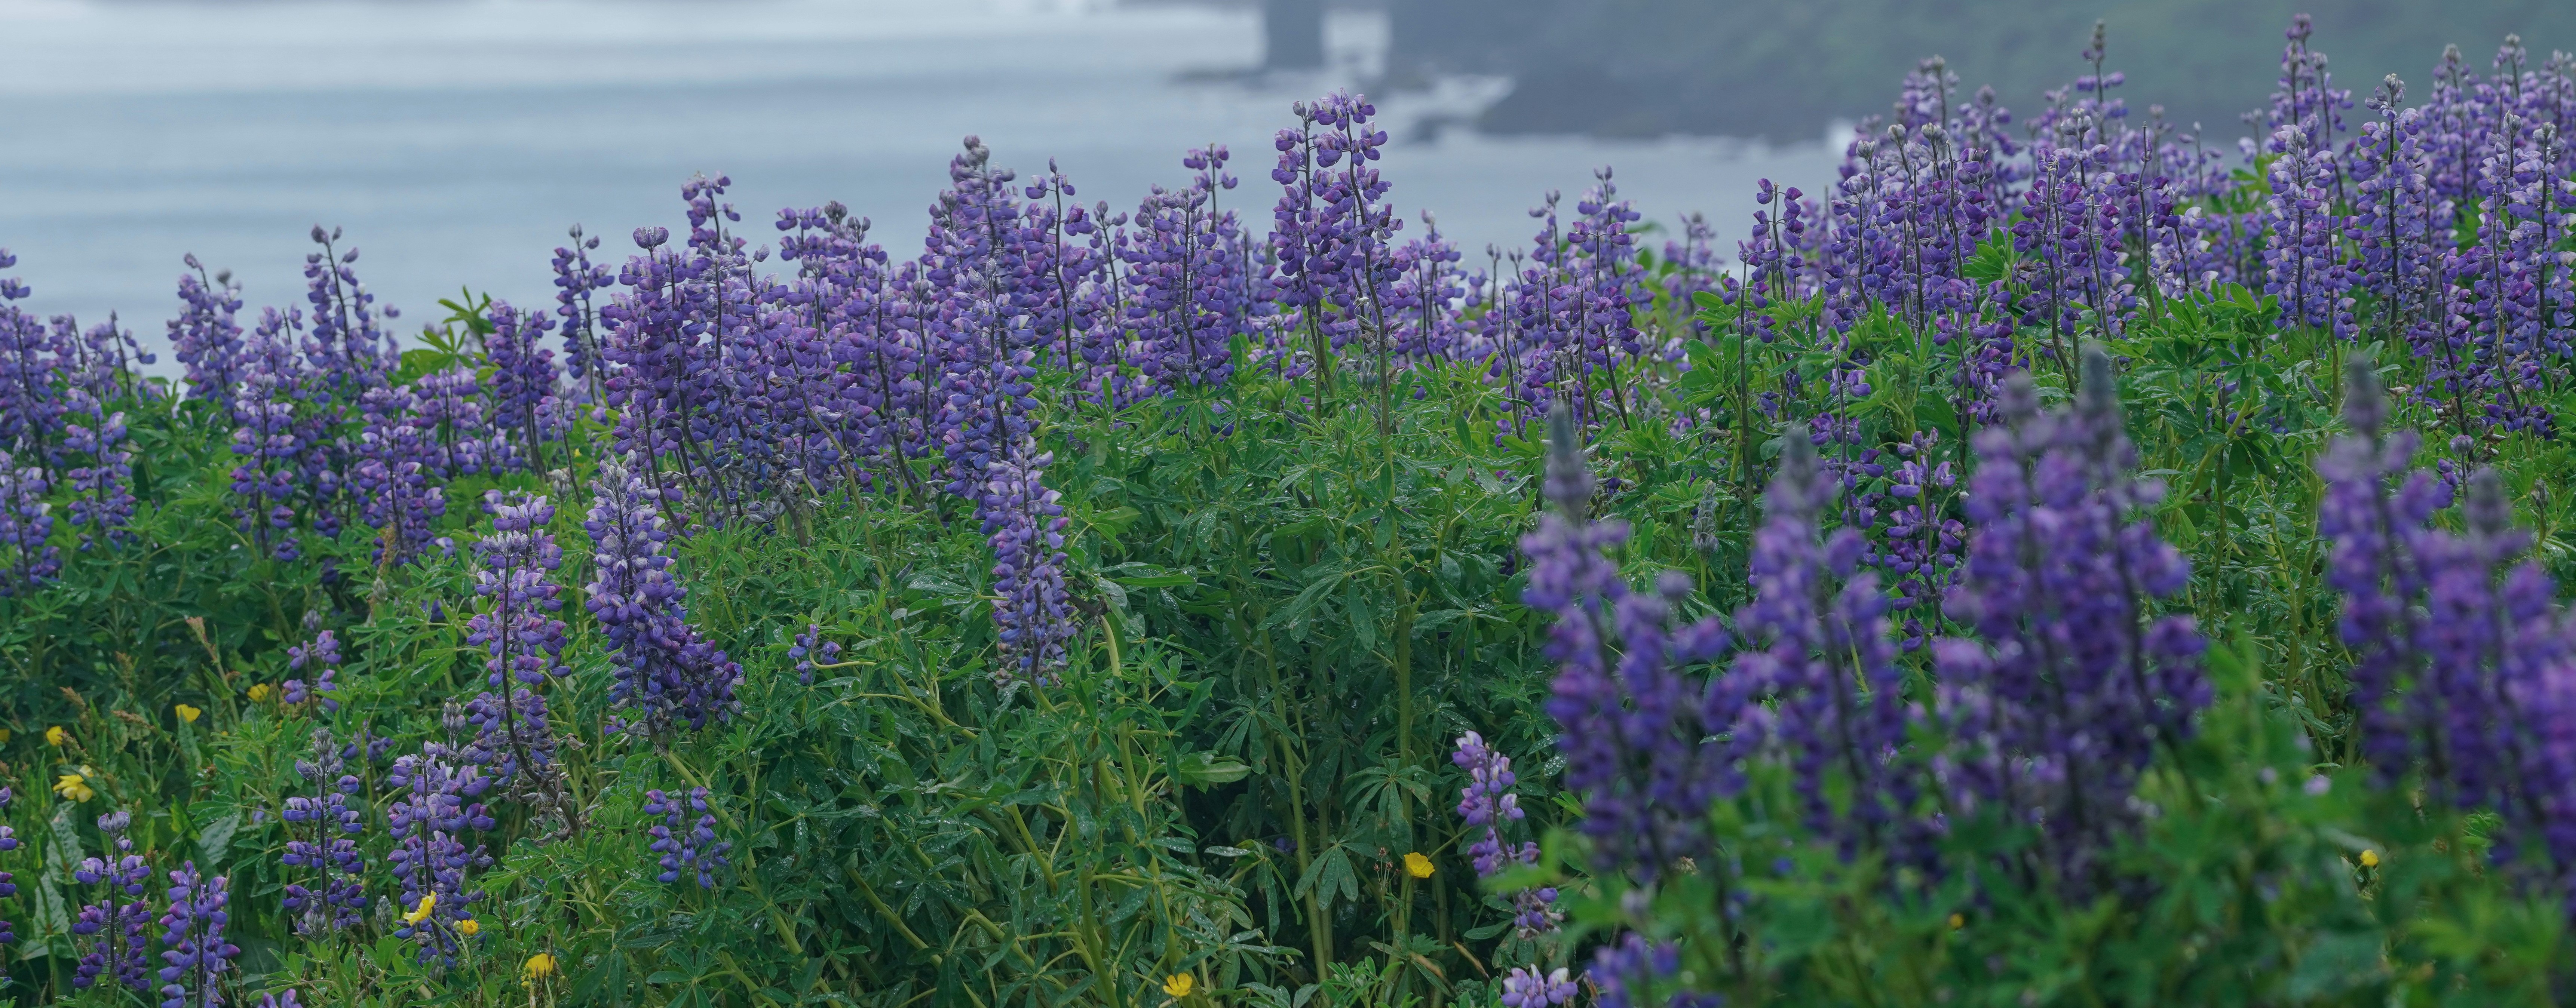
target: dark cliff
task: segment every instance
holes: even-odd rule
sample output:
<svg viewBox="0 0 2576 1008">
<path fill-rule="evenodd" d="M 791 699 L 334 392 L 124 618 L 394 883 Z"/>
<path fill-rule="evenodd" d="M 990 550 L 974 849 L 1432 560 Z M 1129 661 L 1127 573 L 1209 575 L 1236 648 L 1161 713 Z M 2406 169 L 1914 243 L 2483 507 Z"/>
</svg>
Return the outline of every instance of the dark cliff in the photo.
<svg viewBox="0 0 2576 1008">
<path fill-rule="evenodd" d="M 2128 85 L 2118 93 L 2139 116 L 2158 103 L 2177 124 L 2204 123 L 2212 138 L 2241 135 L 2240 114 L 2265 103 L 2289 18 L 2302 11 L 2315 15 L 2314 47 L 2328 54 L 2336 83 L 2362 97 L 2392 71 L 2420 98 L 2447 42 L 2458 44 L 2471 67 L 2484 74 L 2508 32 L 2520 32 L 2535 64 L 2557 49 L 2576 49 L 2576 3 L 2563 0 L 2037 0 L 2006 2 L 1953 0 L 1390 0 L 1395 73 L 1477 72 L 1512 76 L 1513 93 L 1488 111 L 1481 126 L 1497 132 L 1577 132 L 1603 135 L 1712 134 L 1803 140 L 1816 136 L 1826 121 L 1884 111 L 1904 74 L 1925 56 L 1942 55 L 1969 91 L 1988 83 L 2016 111 L 2039 107 L 2042 93 L 2089 71 L 2079 58 L 2097 17 L 2109 27 L 2108 69 L 2126 72 Z"/>
</svg>

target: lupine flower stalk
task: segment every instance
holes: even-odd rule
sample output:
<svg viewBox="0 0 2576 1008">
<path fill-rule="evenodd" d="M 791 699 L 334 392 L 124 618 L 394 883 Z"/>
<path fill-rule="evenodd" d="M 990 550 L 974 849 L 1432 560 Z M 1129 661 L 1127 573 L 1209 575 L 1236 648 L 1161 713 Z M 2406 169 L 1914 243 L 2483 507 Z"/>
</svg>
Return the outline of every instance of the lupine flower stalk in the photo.
<svg viewBox="0 0 2576 1008">
<path fill-rule="evenodd" d="M 1915 857 L 1923 852 L 1895 850 L 1913 798 L 1909 780 L 1894 757 L 1909 728 L 1887 617 L 1889 602 L 1878 587 L 1876 574 L 1858 566 L 1869 545 L 1860 530 L 1844 527 L 1819 540 L 1817 519 L 1834 492 L 1809 449 L 1793 438 L 1768 492 L 1766 522 L 1754 541 L 1751 568 L 1755 599 L 1738 612 L 1735 623 L 1742 647 L 1729 671 L 1709 689 L 1705 718 L 1713 731 L 1726 732 L 1735 758 L 1749 761 L 1777 751 L 1791 768 L 1812 829 L 1855 850 L 1867 846 Z M 1828 797 L 1829 791 L 1850 795 L 1841 807 Z M 1840 789 L 1828 787 L 1829 777 L 1846 782 Z"/>
<path fill-rule="evenodd" d="M 560 587 L 549 579 L 561 564 L 562 553 L 547 530 L 555 512 L 545 497 L 507 494 L 488 490 L 485 505 L 493 515 L 493 532 L 476 545 L 476 594 L 485 601 L 469 622 L 468 644 L 485 651 L 490 691 L 478 695 L 471 706 L 474 722 L 480 730 L 478 749 L 516 798 L 563 815 L 564 783 L 551 758 L 557 744 L 546 717 L 545 698 L 534 690 L 564 671 L 565 623 L 553 614 L 561 608 Z"/>
<path fill-rule="evenodd" d="M 653 838 L 648 850 L 658 855 L 661 872 L 656 879 L 665 884 L 673 884 L 692 874 L 700 888 L 714 888 L 716 872 L 728 867 L 731 842 L 718 840 L 715 830 L 717 822 L 709 807 L 709 790 L 700 786 L 683 795 L 653 789 L 646 793 L 645 814 L 662 816 L 663 821 L 651 827 L 647 834 Z M 693 823 L 686 816 L 691 810 L 699 814 Z"/>
<path fill-rule="evenodd" d="M 351 475 L 351 489 L 358 498 L 358 521 L 377 531 L 374 559 L 399 564 L 409 560 L 430 541 L 436 521 L 446 514 L 445 488 L 430 482 L 441 471 L 411 385 L 371 389 L 362 396 L 360 407 L 363 425 L 354 448 L 358 461 Z"/>
<path fill-rule="evenodd" d="M 1001 675 L 1049 685 L 1065 659 L 1065 645 L 1077 630 L 1065 584 L 1064 518 L 1059 492 L 1043 486 L 1043 472 L 1052 459 L 1024 438 L 1011 454 L 993 463 L 978 510 L 994 554 L 995 619 L 1002 657 Z"/>
<path fill-rule="evenodd" d="M 467 873 L 492 863 L 481 845 L 467 846 L 468 831 L 490 831 L 497 825 L 479 799 L 492 785 L 478 767 L 460 760 L 447 746 L 431 741 L 418 754 L 399 757 L 386 781 L 399 792 L 388 814 L 388 828 L 396 843 L 388 858 L 397 882 L 402 921 L 394 935 L 420 944 L 420 961 L 452 956 L 458 945 L 455 923 L 472 917 L 471 904 L 482 894 L 465 889 Z"/>
<path fill-rule="evenodd" d="M 398 350 L 390 333 L 383 328 L 385 320 L 399 317 L 397 310 L 377 307 L 375 297 L 358 280 L 353 265 L 359 256 L 358 248 L 339 249 L 340 231 L 315 225 L 310 236 L 321 250 L 307 254 L 305 271 L 311 326 L 303 350 L 338 411 L 350 410 L 366 390 L 387 383 L 398 364 Z"/>
<path fill-rule="evenodd" d="M 1935 763 L 1953 817 L 1987 809 L 2040 830 L 2048 868 L 2067 885 L 2084 888 L 2099 868 L 2103 846 L 2136 817 L 2124 797 L 2158 747 L 2177 744 L 2190 733 L 2192 715 L 2209 697 L 2198 663 L 2204 644 L 2189 617 L 2155 615 L 2156 601 L 2181 589 L 2188 577 L 2184 561 L 2140 513 L 2158 499 L 2161 487 L 2131 474 L 2136 454 L 2125 435 L 2109 357 L 2088 349 L 2078 401 L 2071 409 L 2042 415 L 2026 375 L 2008 383 L 2001 405 L 2002 424 L 1979 433 L 1980 462 L 1965 501 L 1973 532 L 1960 585 L 1949 598 L 1953 617 L 1977 635 L 1936 641 L 1934 652 L 1941 678 L 1936 707 L 1955 743 Z"/>
<path fill-rule="evenodd" d="M 302 873 L 303 879 L 286 885 L 284 903 L 299 934 L 316 936 L 342 931 L 360 924 L 369 902 L 365 892 L 365 862 L 353 838 L 365 831 L 362 815 L 348 801 L 359 794 L 361 783 L 357 777 L 344 772 L 342 751 L 327 729 L 317 728 L 313 733 L 311 756 L 296 763 L 297 772 L 315 794 L 288 797 L 282 814 L 291 837 L 281 863 Z"/>
<path fill-rule="evenodd" d="M 809 624 L 807 630 L 795 636 L 793 645 L 788 649 L 788 657 L 795 662 L 801 685 L 812 685 L 818 666 L 834 664 L 842 649 L 838 643 L 824 639 L 821 624 Z"/>
<path fill-rule="evenodd" d="M 615 655 L 617 683 L 609 691 L 613 702 L 642 712 L 641 719 L 651 733 L 660 734 L 683 724 L 694 730 L 731 715 L 742 670 L 686 619 L 685 589 L 672 574 L 663 507 L 679 490 L 657 491 L 623 466 L 611 462 L 600 465 L 593 504 L 584 526 L 593 540 L 593 580 L 587 587 L 585 605 L 602 628 Z"/>
<path fill-rule="evenodd" d="M 604 374 L 608 365 L 601 347 L 599 311 L 593 295 L 616 284 L 616 274 L 606 266 L 592 264 L 589 254 L 600 247 L 598 236 L 586 236 L 578 223 L 568 230 L 571 245 L 556 248 L 553 261 L 557 305 L 555 309 L 565 346 L 565 370 L 593 405 L 605 402 Z"/>
<path fill-rule="evenodd" d="M 54 522 L 46 495 L 48 485 L 43 468 L 21 463 L 7 451 L 0 451 L 0 598 L 31 591 L 55 577 L 61 569 L 60 548 L 49 542 Z"/>
<path fill-rule="evenodd" d="M 563 420 L 559 389 L 560 379 L 554 351 L 542 345 L 555 320 L 535 312 L 522 312 L 496 299 L 487 312 L 494 330 L 483 340 L 493 373 L 490 396 L 495 443 L 508 445 L 507 462 L 542 472 L 547 468 L 545 443 L 561 438 Z"/>
<path fill-rule="evenodd" d="M 1587 512 L 1595 481 L 1586 469 L 1571 409 L 1560 403 L 1550 414 L 1545 496 L 1555 507 L 1520 544 L 1530 563 L 1524 605 L 1553 616 L 1546 653 L 1560 667 L 1547 708 L 1560 727 L 1559 745 L 1567 758 L 1566 787 L 1585 802 L 1584 831 L 1593 838 L 1600 867 L 1652 880 L 1688 858 L 1705 857 L 1704 810 L 1734 780 L 1721 745 L 1710 742 L 1697 687 L 1679 668 L 1717 658 L 1729 648 L 1730 637 L 1715 616 L 1679 628 L 1671 625 L 1671 603 L 1689 592 L 1688 578 L 1668 572 L 1652 594 L 1631 592 L 1605 551 L 1624 541 L 1628 530 L 1622 521 L 1591 522 Z"/>
<path fill-rule="evenodd" d="M 2335 213 L 2337 189 L 2342 178 L 2327 153 L 2311 148 L 2311 131 L 2298 126 L 2283 126 L 2272 140 L 2280 156 L 2271 164 L 2268 209 L 2271 240 L 2265 247 L 2265 292 L 2280 298 L 2282 326 L 2303 326 L 2349 339 L 2355 326 L 2344 293 L 2352 283 L 2340 255 L 2344 225 Z"/>
<path fill-rule="evenodd" d="M 1573 1003 L 1578 990 L 1568 968 L 1560 967 L 1550 972 L 1542 973 L 1542 966 L 1513 967 L 1503 979 L 1500 1001 L 1507 1008 L 1540 1008 Z"/>
<path fill-rule="evenodd" d="M 1390 186 L 1371 163 L 1380 159 L 1388 135 L 1374 123 L 1375 108 L 1365 97 L 1339 92 L 1296 105 L 1300 128 L 1280 131 L 1273 143 L 1280 156 L 1271 177 L 1285 190 L 1274 210 L 1272 245 L 1281 277 L 1280 304 L 1296 312 L 1310 343 L 1308 352 L 1329 383 L 1338 350 L 1363 334 L 1363 325 L 1383 335 L 1385 322 L 1378 295 L 1400 275 L 1390 243 L 1402 222 L 1383 201 Z"/>
<path fill-rule="evenodd" d="M 169 874 L 168 910 L 162 917 L 165 967 L 158 974 L 163 982 L 161 1008 L 215 1008 L 225 1002 L 218 982 L 242 951 L 224 938 L 228 919 L 228 881 L 224 876 L 206 877 L 191 862 Z"/>
<path fill-rule="evenodd" d="M 561 566 L 562 552 L 547 529 L 555 513 L 545 497 L 507 494 L 495 489 L 486 493 L 485 505 L 493 516 L 493 531 L 476 545 L 476 595 L 486 601 L 470 621 L 469 644 L 485 650 L 489 685 L 498 688 L 510 683 L 537 685 L 563 670 L 564 623 L 552 615 L 561 608 L 560 589 L 548 577 Z"/>
<path fill-rule="evenodd" d="M 1457 740 L 1452 761 L 1468 773 L 1469 785 L 1462 789 L 1457 812 L 1471 827 L 1482 827 L 1484 834 L 1467 848 L 1479 878 L 1489 877 L 1509 866 L 1535 863 L 1539 852 L 1535 841 L 1507 842 L 1502 835 L 1504 825 L 1520 821 L 1525 815 L 1513 790 L 1516 780 L 1509 757 L 1489 747 L 1480 734 L 1471 731 Z M 1556 929 L 1562 915 L 1552 909 L 1558 894 L 1553 887 L 1539 887 L 1513 893 L 1514 926 L 1523 940 Z"/>
<path fill-rule="evenodd" d="M 125 412 L 113 411 L 88 389 L 71 388 L 62 426 L 63 483 L 75 495 L 67 511 L 71 526 L 79 532 L 81 549 L 88 550 L 99 543 L 122 544 L 128 536 L 126 528 L 133 516 L 137 502 L 132 491 L 132 452 L 128 446 L 128 428 Z"/>
<path fill-rule="evenodd" d="M 1127 312 L 1140 341 L 1136 363 L 1145 376 L 1164 389 L 1222 385 L 1233 372 L 1230 344 L 1249 308 L 1239 225 L 1233 213 L 1216 207 L 1217 193 L 1234 188 L 1235 178 L 1224 173 L 1227 150 L 1221 145 L 1190 151 L 1182 163 L 1199 172 L 1189 185 L 1175 191 L 1155 187 L 1133 218 L 1133 241 L 1121 250 L 1134 300 Z"/>
<path fill-rule="evenodd" d="M 301 673 L 298 677 L 287 679 L 281 685 L 283 702 L 290 704 L 316 702 L 325 713 L 337 713 L 340 703 L 332 696 L 339 690 L 335 679 L 342 658 L 334 631 L 319 629 L 310 644 L 289 646 L 289 671 Z M 307 617 L 308 630 L 315 626 L 317 613 Z M 302 676 L 312 676 L 309 681 Z"/>
<path fill-rule="evenodd" d="M 243 330 L 235 319 L 243 304 L 239 288 L 228 271 L 210 274 L 193 253 L 183 259 L 190 272 L 181 274 L 177 293 L 184 306 L 180 316 L 169 323 L 168 336 L 176 358 L 184 367 L 190 398 L 210 402 L 224 430 L 239 425 L 232 405 L 242 376 Z"/>
<path fill-rule="evenodd" d="M 18 849 L 22 844 L 15 835 L 14 828 L 4 822 L 0 822 L 0 853 L 6 853 Z M 13 873 L 0 870 L 0 899 L 14 897 L 18 892 Z M 16 938 L 13 927 L 9 921 L 0 918 L 0 946 L 5 946 L 15 942 Z M 4 812 L 14 799 L 14 791 L 7 787 L 0 787 L 0 812 Z"/>
<path fill-rule="evenodd" d="M 301 324 L 301 315 L 268 309 L 255 330 L 242 361 L 242 383 L 233 409 L 240 426 L 233 432 L 232 451 L 239 461 L 232 472 L 232 494 L 241 502 L 237 514 L 241 529 L 264 551 L 289 562 L 301 554 L 294 531 L 326 491 L 316 463 L 323 448 L 319 418 L 298 405 L 309 399 L 311 381 L 294 346 Z"/>
<path fill-rule="evenodd" d="M 98 901 L 83 905 L 70 929 L 75 937 L 87 939 L 71 980 L 76 989 L 89 989 L 104 979 L 143 994 L 152 990 L 146 963 L 150 909 L 143 897 L 152 872 L 141 856 L 133 853 L 134 845 L 128 833 L 132 823 L 131 813 L 120 810 L 97 817 L 96 824 L 110 846 L 104 857 L 88 857 L 71 872 L 74 880 L 85 886 L 98 887 Z"/>
</svg>

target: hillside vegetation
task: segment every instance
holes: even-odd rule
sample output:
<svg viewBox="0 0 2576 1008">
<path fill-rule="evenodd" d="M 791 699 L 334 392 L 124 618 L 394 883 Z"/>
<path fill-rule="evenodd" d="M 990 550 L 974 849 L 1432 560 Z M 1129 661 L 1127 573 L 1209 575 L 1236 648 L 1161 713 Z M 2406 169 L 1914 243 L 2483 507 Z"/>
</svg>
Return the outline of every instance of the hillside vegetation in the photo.
<svg viewBox="0 0 2576 1008">
<path fill-rule="evenodd" d="M 1115 205 L 966 140 L 916 245 L 833 204 L 745 216 L 720 177 L 688 180 L 675 219 L 554 249 L 555 303 L 517 306 L 469 294 L 402 318 L 369 295 L 348 236 L 316 226 L 303 292 L 250 292 L 189 256 L 162 362 L 119 326 L 25 314 L 26 283 L 0 280 L 0 898 L 7 998 L 20 1005 L 1249 1005 L 2546 1005 L 2576 991 L 2576 628 L 2564 606 L 2576 385 L 2576 68 L 2510 48 L 2405 83 L 2339 77 L 2296 19 L 2252 149 L 2213 146 L 2134 110 L 2098 36 L 2058 99 L 2010 111 L 1930 65 L 1853 145 L 1830 192 L 1759 185 L 1747 240 L 1723 257 L 1705 220 L 1644 222 L 1604 168 L 1576 200 L 1543 199 L 1527 247 L 1474 259 L 1399 208 L 1370 103 L 1341 92 L 1290 108 L 1271 152 L 1188 151 L 1170 187 Z"/>
</svg>

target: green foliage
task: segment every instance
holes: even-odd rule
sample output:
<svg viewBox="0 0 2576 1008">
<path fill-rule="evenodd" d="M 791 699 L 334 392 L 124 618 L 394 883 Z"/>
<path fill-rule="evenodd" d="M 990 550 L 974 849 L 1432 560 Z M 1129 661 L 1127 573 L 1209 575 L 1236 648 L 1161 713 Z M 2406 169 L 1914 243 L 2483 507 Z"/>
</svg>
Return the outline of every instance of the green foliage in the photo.
<svg viewBox="0 0 2576 1008">
<path fill-rule="evenodd" d="M 2219 701 L 2141 785 L 2142 827 L 2116 855 L 2117 886 L 2078 901 L 2010 876 L 1937 878 L 1820 849 L 1796 824 L 1787 780 L 1759 778 L 1710 823 L 1743 872 L 1686 874 L 1649 889 L 1585 873 L 1574 798 L 1545 792 L 1555 775 L 1541 622 L 1521 608 L 1518 537 L 1533 526 L 1540 439 L 1469 365 L 1403 372 L 1391 396 L 1356 380 L 1328 392 L 1246 368 L 1230 386 L 1108 414 L 1059 384 L 1040 387 L 1083 631 L 1059 686 L 996 685 L 987 544 L 959 503 L 844 494 L 800 502 L 771 527 L 702 526 L 675 543 L 692 618 L 746 667 L 735 719 L 661 744 L 612 730 L 606 643 L 578 605 L 590 544 L 579 523 L 603 428 L 579 425 L 567 481 L 526 474 L 460 480 L 441 533 L 461 545 L 406 566 L 378 566 L 363 528 L 281 563 L 252 548 L 231 509 L 227 438 L 200 404 L 134 403 L 139 509 L 132 542 L 73 552 L 57 586 L 0 602 L 15 853 L 9 993 L 34 1004 L 71 996 L 73 863 L 101 850 L 97 813 L 132 809 L 138 850 L 162 870 L 188 860 L 232 879 L 242 994 L 292 986 L 327 1005 L 1488 1005 L 1509 966 L 1578 964 L 1621 928 L 1681 944 L 1689 982 L 1763 1004 L 2546 1004 L 2568 987 L 2566 918 L 2488 864 L 2481 820 L 2432 808 L 2357 765 L 2309 465 L 2331 430 L 2338 361 L 2363 354 L 2403 386 L 2413 366 L 2398 350 L 2273 331 L 2268 300 L 2233 289 L 2166 305 L 2113 348 L 2144 469 L 2171 487 L 2157 522 L 2195 566 L 2183 604 L 2213 633 Z M 357 759 L 376 912 L 354 937 L 310 943 L 289 933 L 279 814 L 315 727 L 398 754 L 446 737 L 441 705 L 481 683 L 480 655 L 465 645 L 479 491 L 497 485 L 557 495 L 571 673 L 549 688 L 578 817 L 559 831 L 503 806 L 466 954 L 425 964 L 390 933 L 385 761 Z M 1747 338 L 1733 305 L 1702 299 L 1680 359 L 1629 377 L 1627 418 L 1608 418 L 1588 450 L 1609 484 L 1597 506 L 1637 528 L 1620 559 L 1633 579 L 1678 569 L 1698 579 L 1693 615 L 1739 604 L 1754 500 L 1785 430 L 1761 397 L 1821 383 L 1832 358 Z M 1973 431 L 1922 334 L 1883 314 L 1855 326 L 1874 392 L 1848 407 L 1872 447 L 1931 432 L 1952 461 Z M 1450 740 L 1471 729 L 1519 760 L 1533 825 L 1550 833 L 1544 864 L 1477 886 L 1463 853 Z M 712 889 L 656 882 L 642 792 L 705 787 L 734 858 Z M 2468 449 L 2505 472 L 2553 565 L 2566 566 L 2566 449 L 2501 439 Z M 275 692 L 309 615 L 339 632 L 349 657 L 334 713 Z M 1563 936 L 1515 936 L 1504 892 L 1543 880 L 1562 886 L 1572 917 Z M 1946 842 L 1964 857 L 2007 862 L 2031 840 L 2008 823 L 1961 821 Z M 480 365 L 472 300 L 406 370 Z M 804 684 L 787 649 L 810 623 L 845 649 Z M 1781 308 L 1784 331 L 1820 325 L 1816 303 Z M 1990 243 L 1974 268 L 2009 276 L 2008 247 Z M 76 801 L 52 790 L 67 773 L 92 793 Z M 2414 402 L 2409 422 L 2438 429 L 2444 417 Z M 1427 879 L 1403 868 L 1410 851 L 1433 858 Z"/>
</svg>

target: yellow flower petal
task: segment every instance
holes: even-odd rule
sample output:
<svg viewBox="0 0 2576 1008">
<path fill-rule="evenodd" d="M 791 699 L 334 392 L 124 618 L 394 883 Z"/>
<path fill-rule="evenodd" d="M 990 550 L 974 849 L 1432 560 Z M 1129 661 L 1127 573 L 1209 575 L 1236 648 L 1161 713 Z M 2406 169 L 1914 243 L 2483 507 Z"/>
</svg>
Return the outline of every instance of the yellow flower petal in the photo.
<svg viewBox="0 0 2576 1008">
<path fill-rule="evenodd" d="M 68 732 L 60 726 L 52 726 L 47 728 L 44 734 L 46 739 L 49 744 L 59 747 L 68 743 L 70 737 Z"/>
<path fill-rule="evenodd" d="M 271 696 L 274 691 L 273 687 L 265 683 L 261 683 L 250 686 L 247 692 L 249 700 L 255 703 L 264 702 Z"/>
<path fill-rule="evenodd" d="M 524 975 L 531 981 L 544 978 L 555 973 L 557 969 L 557 960 L 548 953 L 540 952 L 530 957 L 525 963 L 523 969 Z"/>
<path fill-rule="evenodd" d="M 418 924 L 429 918 L 434 911 L 437 900 L 435 892 L 423 895 L 416 908 L 403 915 L 403 921 L 408 924 Z"/>
<path fill-rule="evenodd" d="M 1403 857 L 1405 868 L 1408 874 L 1414 878 L 1421 879 L 1432 877 L 1435 869 L 1433 862 L 1426 856 L 1418 852 L 1408 852 Z"/>
<path fill-rule="evenodd" d="M 2366 849 L 2359 855 L 2359 862 L 2365 868 L 2376 868 L 2380 863 L 2381 859 L 2374 849 Z"/>
<path fill-rule="evenodd" d="M 76 803 L 89 801 L 95 794 L 94 790 L 88 786 L 86 778 L 80 772 L 60 775 L 53 789 L 59 796 Z"/>
<path fill-rule="evenodd" d="M 192 724 L 196 722 L 203 713 L 201 709 L 187 704 L 179 704 L 174 707 L 178 717 L 184 722 Z"/>
<path fill-rule="evenodd" d="M 469 918 L 458 922 L 456 926 L 458 932 L 465 937 L 474 937 L 479 931 L 479 921 Z"/>
<path fill-rule="evenodd" d="M 1193 973 L 1176 973 L 1167 978 L 1162 987 L 1164 993 L 1174 998 L 1185 997 L 1192 992 L 1195 983 Z"/>
<path fill-rule="evenodd" d="M 1950 929 L 1955 930 L 1963 928 L 1965 923 L 1964 915 L 1958 913 L 1954 913 L 1948 916 L 1947 922 Z"/>
</svg>

